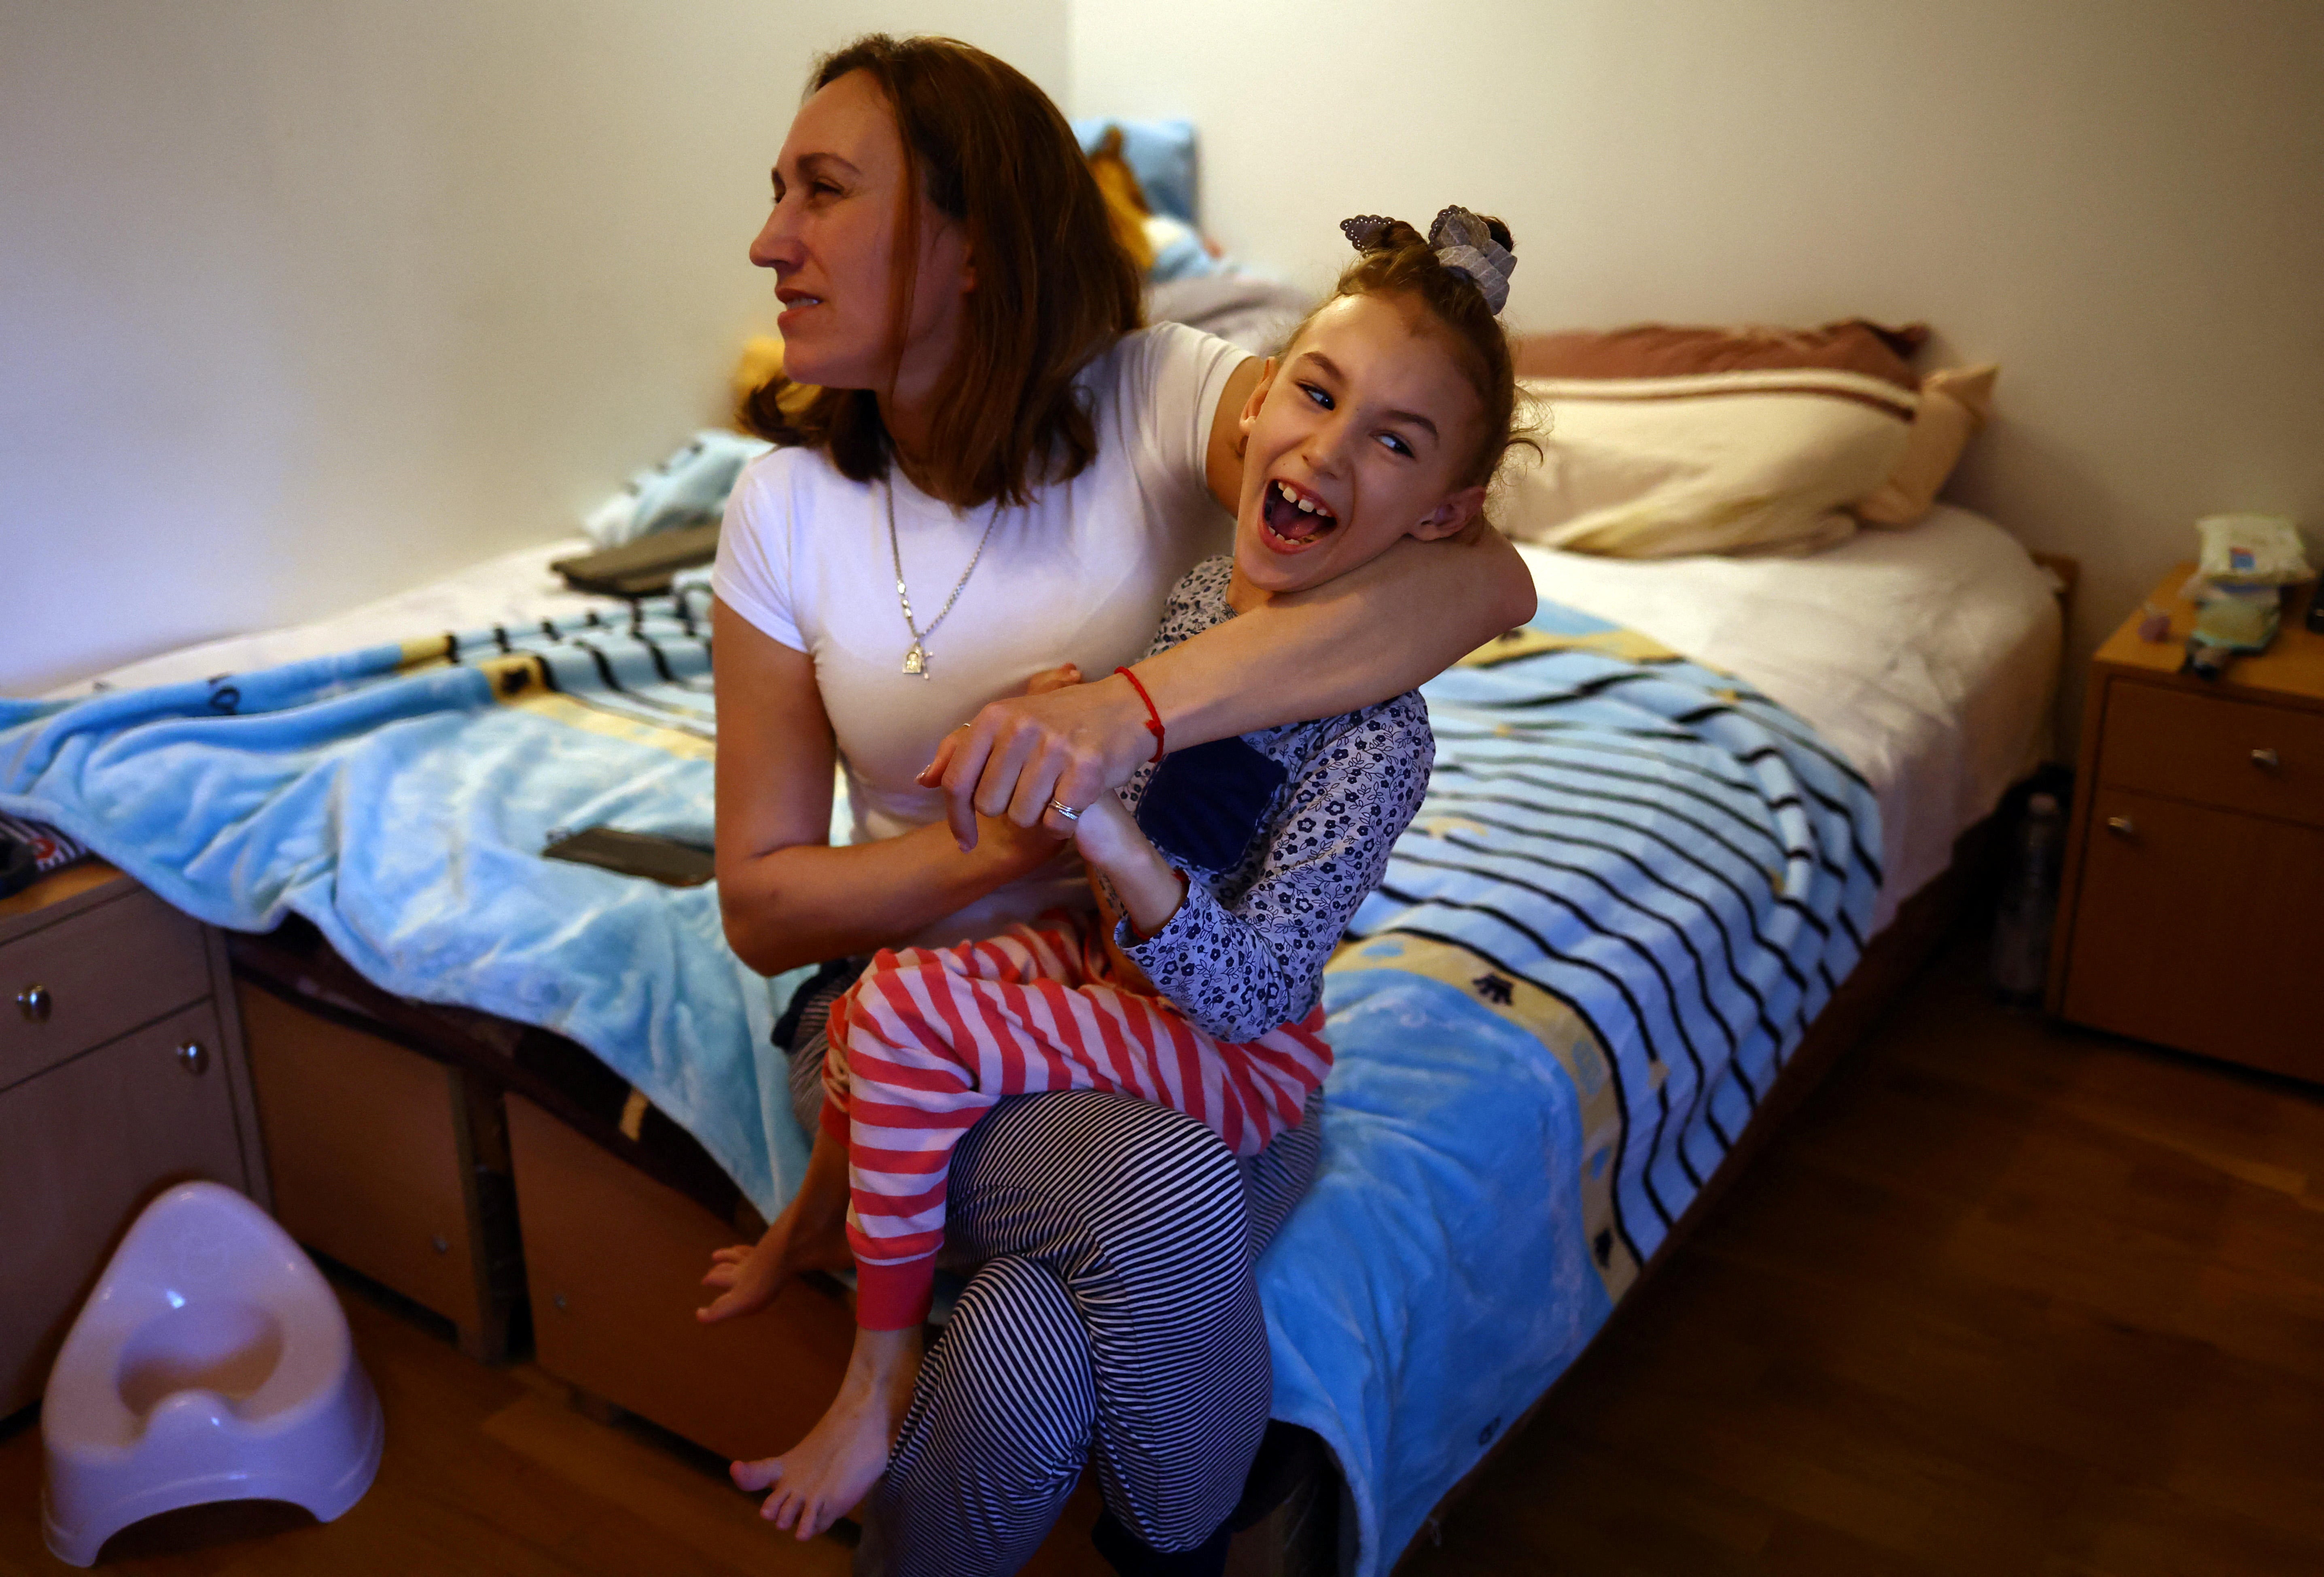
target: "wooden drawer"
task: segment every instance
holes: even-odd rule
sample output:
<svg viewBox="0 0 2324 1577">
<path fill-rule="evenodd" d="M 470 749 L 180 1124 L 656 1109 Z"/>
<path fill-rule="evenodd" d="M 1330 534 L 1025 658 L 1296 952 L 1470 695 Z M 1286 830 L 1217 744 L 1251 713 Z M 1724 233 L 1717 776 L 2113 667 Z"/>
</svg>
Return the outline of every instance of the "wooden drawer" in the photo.
<svg viewBox="0 0 2324 1577">
<path fill-rule="evenodd" d="M 245 982 L 235 987 L 278 1220 L 294 1238 L 451 1320 L 470 1355 L 494 1360 L 504 1352 L 507 1308 L 494 1290 L 496 1266 L 517 1257 L 514 1244 L 499 1242 L 510 1224 L 494 1219 L 481 1197 L 471 1092 L 456 1071 L 384 1038 L 310 1013 Z"/>
<path fill-rule="evenodd" d="M 2324 714 L 2240 701 L 2157 685 L 2116 679 L 2109 681 L 2098 780 L 2103 785 L 2324 826 Z"/>
<path fill-rule="evenodd" d="M 138 1209 L 164 1185 L 201 1177 L 246 1188 L 230 1074 L 217 1017 L 208 1001 L 0 1093 L 0 1416 L 36 1399 L 45 1384 L 49 1364 L 83 1297 Z M 207 1051 L 197 1074 L 177 1054 L 190 1041 Z"/>
<path fill-rule="evenodd" d="M 2324 831 L 2101 786 L 2093 798 L 2061 1003 L 2065 1018 L 2093 1027 L 2303 1078 L 2324 1081 L 2324 1001 L 2316 991 L 2324 946 Z"/>
<path fill-rule="evenodd" d="M 0 1089 L 9 1086 L 209 994 L 211 988 L 202 927 L 142 889 L 128 889 L 119 897 L 21 936 L 0 950 Z M 17 1004 L 18 994 L 36 986 L 45 992 L 49 1006 L 45 1020 L 35 1020 Z"/>
<path fill-rule="evenodd" d="M 737 1231 L 682 1195 L 621 1162 L 520 1096 L 506 1102 L 538 1360 L 544 1370 L 724 1455 L 752 1459 L 787 1450 L 804 1435 L 835 1395 L 853 1342 L 853 1315 L 841 1297 L 803 1282 L 787 1288 L 769 1310 L 738 1322 L 706 1328 L 693 1312 L 712 1295 L 698 1285 L 715 1250 L 737 1241 Z"/>
</svg>

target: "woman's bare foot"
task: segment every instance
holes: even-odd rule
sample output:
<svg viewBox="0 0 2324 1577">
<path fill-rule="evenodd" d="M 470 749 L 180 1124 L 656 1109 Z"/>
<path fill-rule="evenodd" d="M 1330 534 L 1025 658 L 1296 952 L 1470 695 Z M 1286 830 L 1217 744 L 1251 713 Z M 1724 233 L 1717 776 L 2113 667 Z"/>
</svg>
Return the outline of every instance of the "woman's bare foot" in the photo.
<svg viewBox="0 0 2324 1577">
<path fill-rule="evenodd" d="M 845 1148 L 819 1132 L 799 1192 L 755 1245 L 736 1245 L 715 1250 L 712 1264 L 701 1284 L 719 1290 L 719 1296 L 696 1312 L 699 1322 L 712 1324 L 765 1308 L 794 1276 L 806 1269 L 839 1270 L 853 1263 L 844 1233 L 849 1179 Z"/>
<path fill-rule="evenodd" d="M 778 1457 L 730 1464 L 733 1482 L 746 1490 L 771 1489 L 761 1515 L 804 1540 L 818 1536 L 861 1501 L 882 1473 L 910 1402 L 921 1357 L 920 1332 L 914 1330 L 881 1332 L 859 1330 L 850 1364 L 833 1405 L 798 1446 Z"/>
</svg>

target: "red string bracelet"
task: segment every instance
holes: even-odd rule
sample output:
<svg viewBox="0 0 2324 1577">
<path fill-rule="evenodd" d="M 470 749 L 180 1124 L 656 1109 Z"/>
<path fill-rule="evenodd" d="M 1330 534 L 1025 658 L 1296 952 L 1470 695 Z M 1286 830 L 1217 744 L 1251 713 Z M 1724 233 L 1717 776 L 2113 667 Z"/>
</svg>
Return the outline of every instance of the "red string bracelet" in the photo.
<svg viewBox="0 0 2324 1577">
<path fill-rule="evenodd" d="M 1152 698 L 1143 685 L 1128 667 L 1117 667 L 1114 672 L 1126 678 L 1133 687 L 1145 705 L 1148 716 L 1146 725 L 1156 740 L 1156 748 L 1151 761 L 1159 762 L 1165 755 L 1165 729 Z"/>
</svg>

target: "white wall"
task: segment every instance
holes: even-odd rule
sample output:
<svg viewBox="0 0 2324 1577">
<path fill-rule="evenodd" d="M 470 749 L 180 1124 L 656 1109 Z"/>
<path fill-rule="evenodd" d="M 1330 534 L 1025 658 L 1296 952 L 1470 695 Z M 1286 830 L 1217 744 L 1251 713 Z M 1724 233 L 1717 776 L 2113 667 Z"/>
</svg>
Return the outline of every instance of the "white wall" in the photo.
<svg viewBox="0 0 2324 1577">
<path fill-rule="evenodd" d="M 2324 6 L 2314 0 L 1952 0 L 1940 7 L 1863 0 L 1176 0 L 1165 15 L 1130 0 L 629 3 L 625 0 L 0 0 L 0 692 L 23 694 L 182 642 L 329 612 L 568 529 L 580 511 L 719 410 L 734 346 L 767 320 L 768 284 L 743 260 L 770 160 L 812 54 L 870 26 L 957 32 L 1014 60 L 1075 112 L 1190 114 L 1203 125 L 1208 225 L 1242 255 L 1320 285 L 1341 258 L 1336 219 L 1363 208 L 1424 219 L 1453 198 L 1509 217 L 1523 254 L 1511 313 L 1531 327 L 1665 319 L 1811 321 L 1858 312 L 1937 325 L 1932 360 L 2001 360 L 2001 420 L 1973 448 L 1952 494 L 2085 565 L 2077 659 L 2191 542 L 2191 519 L 2220 508 L 2282 509 L 2324 526 Z"/>
<path fill-rule="evenodd" d="M 2291 512 L 2324 545 L 2324 5 L 2304 0 L 1176 0 L 1163 28 L 1147 0 L 1073 0 L 1074 112 L 1189 115 L 1201 125 L 1205 226 L 1241 256 L 1320 286 L 1346 255 L 1335 222 L 1361 210 L 1425 221 L 1452 200 L 1509 220 L 1522 257 L 1509 313 L 1521 327 L 1610 326 L 1633 320 L 1814 322 L 1847 315 L 1930 321 L 1941 336 L 1924 362 L 1999 360 L 1999 419 L 1971 451 L 1950 495 L 2006 522 L 2033 546 L 2077 555 L 2085 571 L 2069 668 L 2078 695 L 2080 661 L 2170 564 L 2192 556 L 2194 518 L 2229 508 Z"/>
<path fill-rule="evenodd" d="M 767 201 L 766 174 L 814 54 L 871 27 L 953 32 L 996 51 L 1065 97 L 1066 0 L 990 7 L 956 0 L 697 0 L 655 5 L 627 0 L 0 0 L 0 693 L 27 694 L 141 655 L 217 634 L 313 616 L 403 588 L 497 551 L 571 532 L 579 512 L 723 410 L 724 374 L 744 335 L 771 321 L 770 283 L 744 257 Z"/>
</svg>

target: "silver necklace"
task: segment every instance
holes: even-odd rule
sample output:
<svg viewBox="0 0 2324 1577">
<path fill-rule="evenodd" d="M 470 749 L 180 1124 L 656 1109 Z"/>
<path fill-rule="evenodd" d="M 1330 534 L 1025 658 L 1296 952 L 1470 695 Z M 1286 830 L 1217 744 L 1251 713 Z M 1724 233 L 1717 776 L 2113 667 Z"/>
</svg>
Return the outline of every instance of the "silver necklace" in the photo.
<svg viewBox="0 0 2324 1577">
<path fill-rule="evenodd" d="M 903 659 L 901 672 L 908 676 L 929 678 L 925 643 L 951 611 L 980 561 L 1002 507 L 1002 500 L 996 498 L 985 528 L 971 560 L 959 577 L 941 610 L 924 630 L 916 624 L 902 567 L 893 503 L 893 473 L 886 479 L 885 494 L 887 523 L 900 606 L 912 642 Z"/>
</svg>

